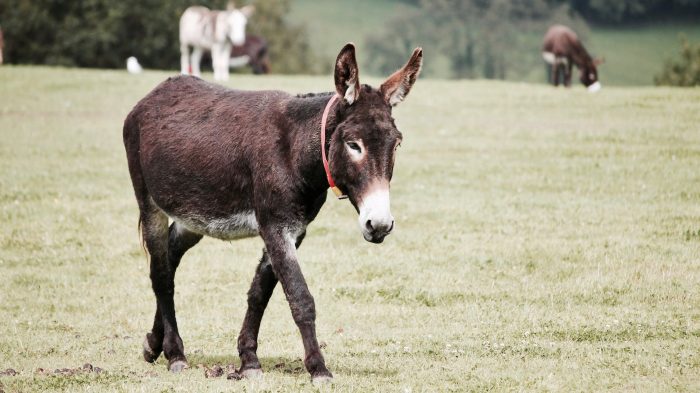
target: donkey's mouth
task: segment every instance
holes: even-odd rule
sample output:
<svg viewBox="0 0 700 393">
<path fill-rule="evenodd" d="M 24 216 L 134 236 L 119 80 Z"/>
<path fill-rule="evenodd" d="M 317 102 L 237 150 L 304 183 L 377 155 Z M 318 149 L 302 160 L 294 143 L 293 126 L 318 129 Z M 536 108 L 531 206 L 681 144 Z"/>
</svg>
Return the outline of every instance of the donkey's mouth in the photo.
<svg viewBox="0 0 700 393">
<path fill-rule="evenodd" d="M 365 240 L 372 243 L 379 244 L 383 242 L 385 238 L 389 233 L 379 234 L 375 234 L 364 232 L 363 231 L 363 236 Z"/>
</svg>

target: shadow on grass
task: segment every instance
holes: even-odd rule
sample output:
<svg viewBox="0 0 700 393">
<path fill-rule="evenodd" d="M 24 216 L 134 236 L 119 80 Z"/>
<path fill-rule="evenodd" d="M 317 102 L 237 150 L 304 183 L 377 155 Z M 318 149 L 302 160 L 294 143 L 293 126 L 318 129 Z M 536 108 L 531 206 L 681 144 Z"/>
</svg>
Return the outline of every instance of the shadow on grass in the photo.
<svg viewBox="0 0 700 393">
<path fill-rule="evenodd" d="M 275 357 L 263 357 L 259 359 L 264 372 L 280 372 L 284 374 L 298 374 L 306 371 L 301 358 Z M 188 356 L 188 363 L 192 366 L 203 365 L 209 367 L 217 365 L 224 367 L 232 364 L 239 368 L 240 366 L 240 358 L 236 355 L 212 355 L 192 354 Z"/>
<path fill-rule="evenodd" d="M 307 373 L 301 358 L 277 357 L 260 357 L 260 362 L 264 373 L 279 373 L 289 375 L 298 375 Z M 399 371 L 395 368 L 382 368 L 363 365 L 359 360 L 356 365 L 341 365 L 330 367 L 330 372 L 345 375 L 373 376 L 392 377 L 398 375 Z M 224 355 L 203 355 L 193 354 L 187 357 L 191 367 L 200 364 L 210 367 L 217 365 L 224 367 L 233 363 L 238 369 L 240 366 L 240 359 L 234 355 L 230 356 Z"/>
</svg>

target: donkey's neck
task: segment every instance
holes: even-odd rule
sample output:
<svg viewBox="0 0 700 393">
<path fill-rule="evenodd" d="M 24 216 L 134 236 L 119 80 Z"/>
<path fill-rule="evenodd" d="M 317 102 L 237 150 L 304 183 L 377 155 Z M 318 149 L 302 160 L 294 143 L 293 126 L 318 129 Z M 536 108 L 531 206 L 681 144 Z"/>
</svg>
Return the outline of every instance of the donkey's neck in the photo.
<svg viewBox="0 0 700 393">
<path fill-rule="evenodd" d="M 290 130 L 292 160 L 299 169 L 299 175 L 305 193 L 312 194 L 319 194 L 326 191 L 329 187 L 326 177 L 321 157 L 321 123 L 322 115 L 326 105 L 334 93 L 322 93 L 318 94 L 305 94 L 294 97 L 287 104 L 286 109 L 287 115 L 294 126 Z M 336 121 L 335 110 L 331 107 L 326 126 L 326 139 L 324 147 L 328 155 L 329 142 L 336 128 Z"/>
<path fill-rule="evenodd" d="M 575 64 L 581 69 L 587 69 L 592 62 L 592 58 L 585 48 L 581 43 L 576 44 L 578 45 L 574 45 L 572 53 L 572 59 Z"/>
</svg>

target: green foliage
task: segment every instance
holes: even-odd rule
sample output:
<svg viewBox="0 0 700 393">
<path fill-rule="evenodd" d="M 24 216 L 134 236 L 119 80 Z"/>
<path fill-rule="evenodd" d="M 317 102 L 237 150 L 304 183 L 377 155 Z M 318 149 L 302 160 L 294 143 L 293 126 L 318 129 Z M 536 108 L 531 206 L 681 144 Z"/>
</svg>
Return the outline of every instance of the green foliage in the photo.
<svg viewBox="0 0 700 393">
<path fill-rule="evenodd" d="M 691 44 L 686 37 L 682 36 L 681 41 L 680 58 L 673 58 L 667 60 L 661 73 L 655 76 L 654 81 L 656 85 L 687 86 L 696 86 L 700 85 L 700 43 L 696 44 Z"/>
<path fill-rule="evenodd" d="M 178 20 L 185 8 L 193 3 L 189 0 L 79 0 L 73 1 L 49 0 L 24 1 L 20 0 L 10 0 L 0 3 L 0 14 L 6 41 L 5 55 L 7 62 L 93 67 L 122 68 L 127 57 L 135 55 L 146 68 L 174 69 L 179 66 Z M 261 32 L 270 41 L 272 58 L 284 60 L 274 64 L 277 71 L 298 72 L 308 70 L 310 56 L 304 32 L 301 28 L 289 26 L 285 20 L 290 1 L 261 0 L 254 3 L 257 9 L 255 16 L 249 24 L 249 31 Z M 198 4 L 214 9 L 223 9 L 228 2 L 224 0 L 199 0 Z M 295 49 L 281 57 L 283 47 Z M 257 20 L 262 25 L 256 26 Z"/>
<path fill-rule="evenodd" d="M 486 78 L 505 79 L 509 73 L 529 68 L 533 62 L 542 62 L 538 57 L 533 58 L 530 54 L 539 52 L 540 42 L 526 42 L 524 32 L 543 32 L 548 25 L 556 22 L 569 24 L 585 32 L 585 25 L 571 16 L 566 5 L 553 6 L 546 0 L 496 0 L 488 2 L 477 0 L 460 1 L 456 0 L 422 0 L 419 6 L 391 21 L 381 34 L 375 34 L 368 39 L 368 48 L 373 61 L 369 64 L 372 72 L 385 73 L 392 71 L 415 45 L 423 45 L 427 53 L 441 57 L 448 63 L 450 76 L 456 78 Z M 432 73 L 429 66 L 426 72 Z"/>
<path fill-rule="evenodd" d="M 309 43 L 308 34 L 304 26 L 296 25 L 290 25 L 286 17 L 290 11 L 291 4 L 290 0 L 257 0 L 251 3 L 256 6 L 256 11 L 248 25 L 248 33 L 265 37 L 268 42 L 273 73 L 318 73 L 319 69 Z"/>
<path fill-rule="evenodd" d="M 608 22 L 616 22 L 643 19 L 647 19 L 653 16 L 673 14 L 681 14 L 685 16 L 700 16 L 700 0 L 617 0 L 613 1 L 605 0 L 568 0 L 573 8 L 587 18 L 599 21 Z"/>
</svg>

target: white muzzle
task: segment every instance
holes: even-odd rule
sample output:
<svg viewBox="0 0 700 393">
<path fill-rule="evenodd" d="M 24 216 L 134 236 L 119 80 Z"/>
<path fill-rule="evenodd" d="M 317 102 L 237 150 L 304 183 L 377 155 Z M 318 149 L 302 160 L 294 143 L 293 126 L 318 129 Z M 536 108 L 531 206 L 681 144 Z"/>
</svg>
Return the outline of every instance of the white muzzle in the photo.
<svg viewBox="0 0 700 393">
<path fill-rule="evenodd" d="M 394 218 L 391 213 L 390 208 L 390 196 L 388 188 L 375 188 L 367 194 L 363 196 L 358 206 L 360 212 L 358 220 L 363 236 L 367 241 L 376 242 L 381 242 L 385 236 L 389 234 L 392 230 L 394 225 Z"/>
<path fill-rule="evenodd" d="M 596 82 L 587 87 L 588 92 L 593 93 L 595 93 L 599 91 L 602 87 L 602 86 L 599 81 L 596 81 Z"/>
</svg>

